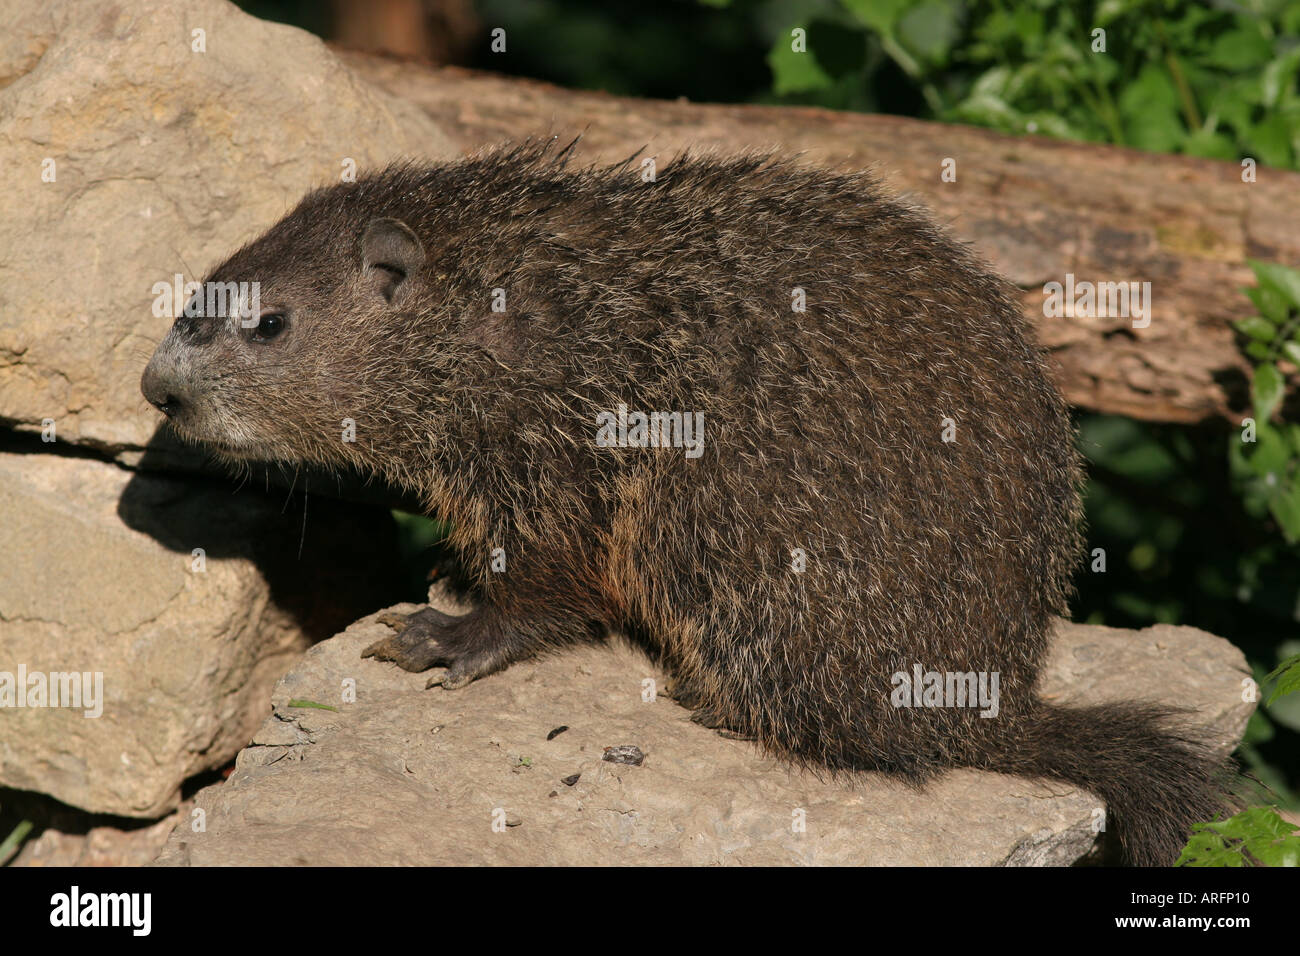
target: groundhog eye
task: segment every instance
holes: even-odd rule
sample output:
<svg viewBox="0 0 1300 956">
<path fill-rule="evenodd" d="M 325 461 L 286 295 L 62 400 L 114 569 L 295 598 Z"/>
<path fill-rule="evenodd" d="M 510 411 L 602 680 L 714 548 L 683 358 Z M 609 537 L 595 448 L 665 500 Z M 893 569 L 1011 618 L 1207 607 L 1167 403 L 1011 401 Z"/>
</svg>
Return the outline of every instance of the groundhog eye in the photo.
<svg viewBox="0 0 1300 956">
<path fill-rule="evenodd" d="M 282 313 L 269 313 L 261 316 L 257 325 L 253 331 L 253 338 L 257 341 L 268 341 L 281 334 L 287 324 L 286 316 Z"/>
</svg>

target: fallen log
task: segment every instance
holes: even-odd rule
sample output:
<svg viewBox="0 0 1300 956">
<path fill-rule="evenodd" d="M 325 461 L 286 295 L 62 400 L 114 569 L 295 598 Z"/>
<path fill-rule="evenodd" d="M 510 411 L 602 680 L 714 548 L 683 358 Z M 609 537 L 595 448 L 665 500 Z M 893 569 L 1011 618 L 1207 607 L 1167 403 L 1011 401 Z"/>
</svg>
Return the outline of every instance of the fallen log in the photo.
<svg viewBox="0 0 1300 956">
<path fill-rule="evenodd" d="M 580 157 L 588 161 L 620 161 L 639 148 L 662 163 L 684 148 L 771 148 L 801 153 L 800 161 L 850 169 L 872 167 L 890 188 L 920 200 L 1023 290 L 1024 309 L 1037 328 L 1068 400 L 1080 408 L 1154 421 L 1192 423 L 1216 416 L 1234 417 L 1245 408 L 1249 366 L 1235 344 L 1230 321 L 1255 313 L 1239 288 L 1253 283 L 1248 257 L 1300 266 L 1300 174 L 1260 167 L 1251 183 L 1237 164 L 1035 137 L 1015 137 L 971 127 L 809 108 L 713 105 L 625 98 L 455 68 L 438 68 L 366 54 L 337 51 L 357 73 L 426 111 L 465 152 L 529 134 L 583 135 Z M 1044 315 L 1045 284 L 1072 282 L 1150 283 L 1149 323 L 1122 315 Z M 954 161 L 955 182 L 942 179 L 945 160 Z"/>
</svg>

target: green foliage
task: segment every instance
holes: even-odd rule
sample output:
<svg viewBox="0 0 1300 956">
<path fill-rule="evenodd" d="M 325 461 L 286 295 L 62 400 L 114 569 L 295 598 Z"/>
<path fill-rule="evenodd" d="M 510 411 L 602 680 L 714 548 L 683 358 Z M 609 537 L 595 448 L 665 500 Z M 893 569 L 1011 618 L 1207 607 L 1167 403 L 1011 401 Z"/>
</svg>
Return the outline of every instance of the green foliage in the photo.
<svg viewBox="0 0 1300 956">
<path fill-rule="evenodd" d="M 1300 426 L 1274 421 L 1286 395 L 1286 380 L 1277 363 L 1280 358 L 1294 363 L 1300 352 L 1300 271 L 1277 265 L 1250 261 L 1258 286 L 1244 290 L 1261 314 L 1234 323 L 1246 342 L 1245 351 L 1255 362 L 1251 385 L 1253 425 L 1230 439 L 1229 454 L 1230 469 L 1246 510 L 1258 519 L 1270 514 L 1289 545 L 1300 541 Z M 1223 821 L 1198 824 L 1177 863 L 1191 866 L 1300 865 L 1300 837 L 1292 833 L 1297 829 L 1268 807 L 1255 807 L 1243 811 Z M 1281 698 L 1300 689 L 1300 653 L 1287 658 L 1260 683 L 1274 685 L 1265 703 L 1271 714 L 1286 720 Z M 1252 745 L 1273 735 L 1272 723 L 1259 711 L 1253 717 L 1242 750 L 1248 754 Z M 1253 432 L 1254 442 L 1245 438 Z"/>
<path fill-rule="evenodd" d="M 1221 821 L 1196 824 L 1176 864 L 1182 866 L 1219 866 L 1234 867 L 1257 865 L 1294 867 L 1300 864 L 1300 828 L 1288 822 L 1272 807 L 1251 807 Z M 1284 661 L 1264 679 L 1263 684 L 1275 682 L 1265 704 L 1270 706 L 1286 695 L 1300 690 L 1300 653 Z M 1263 714 L 1257 710 L 1245 735 L 1248 743 L 1271 737 L 1273 731 Z"/>
<path fill-rule="evenodd" d="M 1284 661 L 1264 679 L 1266 683 L 1276 681 L 1266 703 L 1270 705 L 1283 696 L 1300 690 L 1300 653 Z"/>
<path fill-rule="evenodd" d="M 1253 865 L 1300 867 L 1300 828 L 1286 821 L 1271 807 L 1253 807 L 1242 811 L 1224 820 L 1193 825 L 1193 831 L 1176 864 L 1188 866 L 1224 866 L 1235 867 Z M 1276 682 L 1266 704 L 1271 705 L 1284 696 L 1300 690 L 1300 653 L 1287 659 L 1266 677 L 1263 683 Z M 1258 712 L 1252 716 L 1253 728 L 1248 727 L 1247 739 L 1273 733 L 1262 714 Z M 1261 727 L 1257 719 L 1266 725 Z"/>
<path fill-rule="evenodd" d="M 1243 811 L 1223 821 L 1194 825 L 1192 836 L 1175 864 L 1181 866 L 1216 866 L 1237 867 L 1258 865 L 1294 867 L 1300 864 L 1300 828 L 1285 821 L 1271 807 L 1258 807 Z"/>
<path fill-rule="evenodd" d="M 918 93 L 927 118 L 984 126 L 1012 133 L 1034 133 L 1230 160 L 1250 156 L 1267 165 L 1294 168 L 1300 155 L 1300 96 L 1295 79 L 1300 68 L 1300 6 L 1291 0 L 1256 0 L 1247 3 L 1198 6 L 1175 0 L 1097 0 L 1077 3 L 1058 0 L 829 0 L 820 3 L 780 4 L 787 21 L 774 35 L 768 57 L 775 95 L 826 106 L 895 110 L 897 94 L 886 101 L 872 97 L 891 71 L 900 72 Z M 807 31 L 807 53 L 792 52 L 792 28 Z M 853 58 L 831 51 L 856 47 Z"/>
<path fill-rule="evenodd" d="M 1245 340 L 1244 351 L 1254 362 L 1251 386 L 1252 424 L 1243 424 L 1242 432 L 1229 440 L 1230 469 L 1247 511 L 1258 519 L 1270 515 L 1289 544 L 1300 542 L 1300 425 L 1274 420 L 1286 394 L 1286 380 L 1277 362 L 1300 363 L 1300 271 L 1272 264 L 1250 261 L 1259 285 L 1244 290 L 1261 314 L 1234 323 Z"/>
</svg>

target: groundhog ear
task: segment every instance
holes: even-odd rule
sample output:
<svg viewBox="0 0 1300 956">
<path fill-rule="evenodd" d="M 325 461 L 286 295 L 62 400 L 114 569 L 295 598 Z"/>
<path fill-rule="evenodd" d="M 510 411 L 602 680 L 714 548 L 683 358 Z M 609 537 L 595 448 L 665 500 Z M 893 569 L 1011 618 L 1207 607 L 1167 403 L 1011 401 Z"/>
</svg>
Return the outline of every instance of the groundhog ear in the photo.
<svg viewBox="0 0 1300 956">
<path fill-rule="evenodd" d="M 397 219 L 383 218 L 371 221 L 362 239 L 363 272 L 389 303 L 393 302 L 407 279 L 425 261 L 425 250 L 417 235 L 405 224 Z"/>
</svg>

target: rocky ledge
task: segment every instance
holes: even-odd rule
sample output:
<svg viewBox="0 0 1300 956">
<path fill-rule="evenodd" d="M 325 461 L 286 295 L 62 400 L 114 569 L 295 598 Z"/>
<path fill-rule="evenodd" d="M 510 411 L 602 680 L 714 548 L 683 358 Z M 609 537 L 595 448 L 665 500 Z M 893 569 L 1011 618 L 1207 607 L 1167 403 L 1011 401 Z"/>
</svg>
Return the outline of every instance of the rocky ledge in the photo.
<svg viewBox="0 0 1300 956">
<path fill-rule="evenodd" d="M 162 865 L 611 864 L 1066 865 L 1087 856 L 1097 844 L 1098 798 L 1072 787 L 974 771 L 953 771 L 920 791 L 873 773 L 831 781 L 782 766 L 752 745 L 693 724 L 687 711 L 661 694 L 666 676 L 620 639 L 523 663 L 456 691 L 424 688 L 430 677 L 359 657 L 363 647 L 390 632 L 371 615 L 314 648 L 276 685 L 269 717 L 227 781 L 199 792 L 191 819 L 176 828 L 157 862 Z M 1227 641 L 1188 627 L 1159 626 L 1135 632 L 1060 622 L 1042 690 L 1058 703 L 1153 698 L 1191 709 L 1223 751 L 1236 745 L 1254 704 L 1243 700 L 1244 659 Z M 609 760 L 624 751 L 606 748 L 637 748 L 641 764 Z"/>
</svg>

